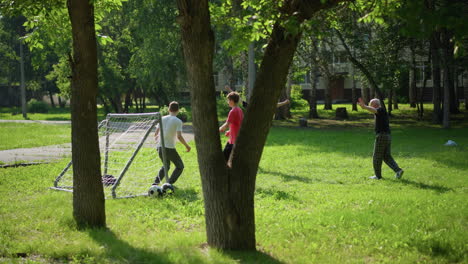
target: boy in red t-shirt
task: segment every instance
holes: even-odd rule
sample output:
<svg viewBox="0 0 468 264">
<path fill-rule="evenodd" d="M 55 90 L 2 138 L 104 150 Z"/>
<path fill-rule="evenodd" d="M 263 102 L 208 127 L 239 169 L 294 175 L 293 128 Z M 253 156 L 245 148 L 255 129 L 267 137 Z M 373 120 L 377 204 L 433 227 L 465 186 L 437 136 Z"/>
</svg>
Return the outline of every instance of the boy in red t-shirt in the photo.
<svg viewBox="0 0 468 264">
<path fill-rule="evenodd" d="M 225 159 L 228 163 L 234 145 L 243 119 L 243 114 L 242 109 L 238 107 L 240 97 L 237 92 L 230 92 L 227 96 L 228 101 L 228 105 L 232 108 L 229 113 L 227 121 L 219 128 L 219 132 L 224 132 L 229 125 L 229 131 L 226 132 L 225 135 L 230 137 L 223 151 Z"/>
</svg>

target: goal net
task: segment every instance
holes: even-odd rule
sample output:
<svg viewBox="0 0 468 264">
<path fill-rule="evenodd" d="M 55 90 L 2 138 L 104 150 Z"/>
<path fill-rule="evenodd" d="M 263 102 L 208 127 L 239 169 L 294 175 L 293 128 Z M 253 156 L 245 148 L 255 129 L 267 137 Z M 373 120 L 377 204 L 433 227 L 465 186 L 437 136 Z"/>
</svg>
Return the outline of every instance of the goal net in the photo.
<svg viewBox="0 0 468 264">
<path fill-rule="evenodd" d="M 162 126 L 160 113 L 146 113 L 144 114 L 108 114 L 106 119 L 101 122 L 98 129 L 101 154 L 102 180 L 106 199 L 111 198 L 123 198 L 147 195 L 148 191 L 158 174 L 159 170 L 163 164 L 159 158 L 154 137 L 154 134 L 156 125 Z M 73 177 L 72 160 L 55 180 L 53 189 L 73 192 Z M 160 136 L 161 144 L 164 147 L 163 136 Z M 166 159 L 163 151 L 164 161 Z M 164 179 L 168 179 L 167 174 Z"/>
</svg>

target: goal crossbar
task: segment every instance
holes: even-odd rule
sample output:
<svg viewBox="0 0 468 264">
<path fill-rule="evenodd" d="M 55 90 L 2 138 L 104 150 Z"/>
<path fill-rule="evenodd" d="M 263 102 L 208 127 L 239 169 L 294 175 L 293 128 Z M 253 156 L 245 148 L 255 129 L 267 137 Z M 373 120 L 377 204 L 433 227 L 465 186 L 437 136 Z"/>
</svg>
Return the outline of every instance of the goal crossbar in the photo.
<svg viewBox="0 0 468 264">
<path fill-rule="evenodd" d="M 98 126 L 99 133 L 104 135 L 99 137 L 102 162 L 103 181 L 106 198 L 126 198 L 147 195 L 147 189 L 152 183 L 155 177 L 154 172 L 157 171 L 155 167 L 159 161 L 157 152 L 153 142 L 147 140 L 150 133 L 151 133 L 157 125 L 161 134 L 159 138 L 162 149 L 162 166 L 165 168 L 167 163 L 162 123 L 162 118 L 159 112 L 152 113 L 132 114 L 108 114 L 105 119 Z M 54 186 L 50 189 L 73 192 L 73 172 L 70 168 L 74 165 L 71 160 L 54 181 Z M 168 181 L 167 169 L 163 169 L 166 181 Z M 104 178 L 112 178 L 111 183 L 105 182 Z M 145 153 L 139 154 L 143 148 Z M 112 176 L 112 171 L 117 176 L 117 177 Z M 131 175 L 125 176 L 130 172 Z"/>
</svg>

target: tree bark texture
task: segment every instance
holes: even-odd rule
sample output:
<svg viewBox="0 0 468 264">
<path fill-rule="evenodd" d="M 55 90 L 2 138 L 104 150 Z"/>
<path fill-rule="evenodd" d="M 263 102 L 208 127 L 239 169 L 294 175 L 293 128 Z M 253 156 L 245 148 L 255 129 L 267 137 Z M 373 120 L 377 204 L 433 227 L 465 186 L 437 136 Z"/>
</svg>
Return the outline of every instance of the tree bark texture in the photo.
<svg viewBox="0 0 468 264">
<path fill-rule="evenodd" d="M 314 66 L 313 71 L 311 75 L 313 76 L 311 93 L 309 99 L 309 118 L 319 118 L 319 116 L 317 110 L 317 90 L 319 74 L 319 70 L 317 66 Z"/>
<path fill-rule="evenodd" d="M 79 227 L 105 227 L 106 223 L 104 194 L 101 176 L 100 156 L 98 138 L 96 97 L 98 88 L 96 40 L 94 22 L 94 7 L 91 1 L 85 0 L 68 0 L 67 5 L 72 27 L 73 41 L 73 56 L 70 60 L 72 75 L 71 85 L 72 91 L 71 104 L 72 126 L 72 150 L 73 172 L 73 216 Z"/>
<path fill-rule="evenodd" d="M 416 59 L 414 47 L 410 46 L 411 54 L 411 66 L 409 72 L 409 78 L 410 82 L 409 87 L 409 101 L 411 109 L 416 107 L 416 93 L 417 89 L 416 82 Z"/>
<path fill-rule="evenodd" d="M 358 111 L 357 104 L 357 96 L 356 81 L 354 76 L 354 72 L 353 75 L 353 82 L 351 99 L 352 101 L 352 111 Z"/>
<path fill-rule="evenodd" d="M 255 236 L 254 195 L 257 170 L 279 96 L 286 82 L 289 67 L 301 35 L 288 33 L 279 22 L 275 24 L 261 64 L 242 125 L 231 156 L 232 168 L 227 167 L 221 149 L 216 112 L 216 102 L 213 72 L 214 35 L 211 29 L 208 0 L 177 0 L 179 12 L 178 22 L 181 26 L 182 43 L 190 88 L 196 147 L 205 205 L 205 216 L 208 244 L 219 249 L 255 250 L 256 241 Z M 336 0 L 322 4 L 320 0 L 310 1 L 287 1 L 280 9 L 282 19 L 295 15 L 300 23 L 317 11 L 337 2 Z"/>
<path fill-rule="evenodd" d="M 440 83 L 441 85 L 440 61 L 440 32 L 433 32 L 430 41 L 432 73 L 433 89 L 433 123 L 437 124 L 441 124 L 442 120 L 441 99 L 441 88 Z"/>
</svg>

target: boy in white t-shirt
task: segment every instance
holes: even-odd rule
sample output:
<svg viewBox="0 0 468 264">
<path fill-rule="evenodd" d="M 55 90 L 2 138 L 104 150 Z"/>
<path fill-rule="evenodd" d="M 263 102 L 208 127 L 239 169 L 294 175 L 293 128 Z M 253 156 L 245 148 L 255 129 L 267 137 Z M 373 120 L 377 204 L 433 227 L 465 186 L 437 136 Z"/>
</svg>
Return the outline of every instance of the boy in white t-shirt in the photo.
<svg viewBox="0 0 468 264">
<path fill-rule="evenodd" d="M 170 168 L 170 162 L 174 163 L 175 168 L 170 177 L 168 182 L 171 184 L 175 183 L 181 174 L 184 168 L 184 165 L 175 147 L 175 140 L 176 136 L 181 143 L 186 147 L 186 151 L 188 152 L 192 149 L 186 142 L 182 134 L 182 122 L 177 116 L 179 109 L 179 104 L 174 101 L 169 104 L 169 115 L 162 117 L 162 124 L 164 131 L 164 139 L 166 156 L 167 162 L 166 167 L 168 171 Z M 158 125 L 155 134 L 155 138 L 157 142 L 157 148 L 161 161 L 163 161 L 162 151 L 162 147 L 160 144 L 160 130 Z M 159 173 L 154 182 L 153 185 L 157 185 L 163 180 L 164 176 L 164 166 L 160 169 Z"/>
</svg>

